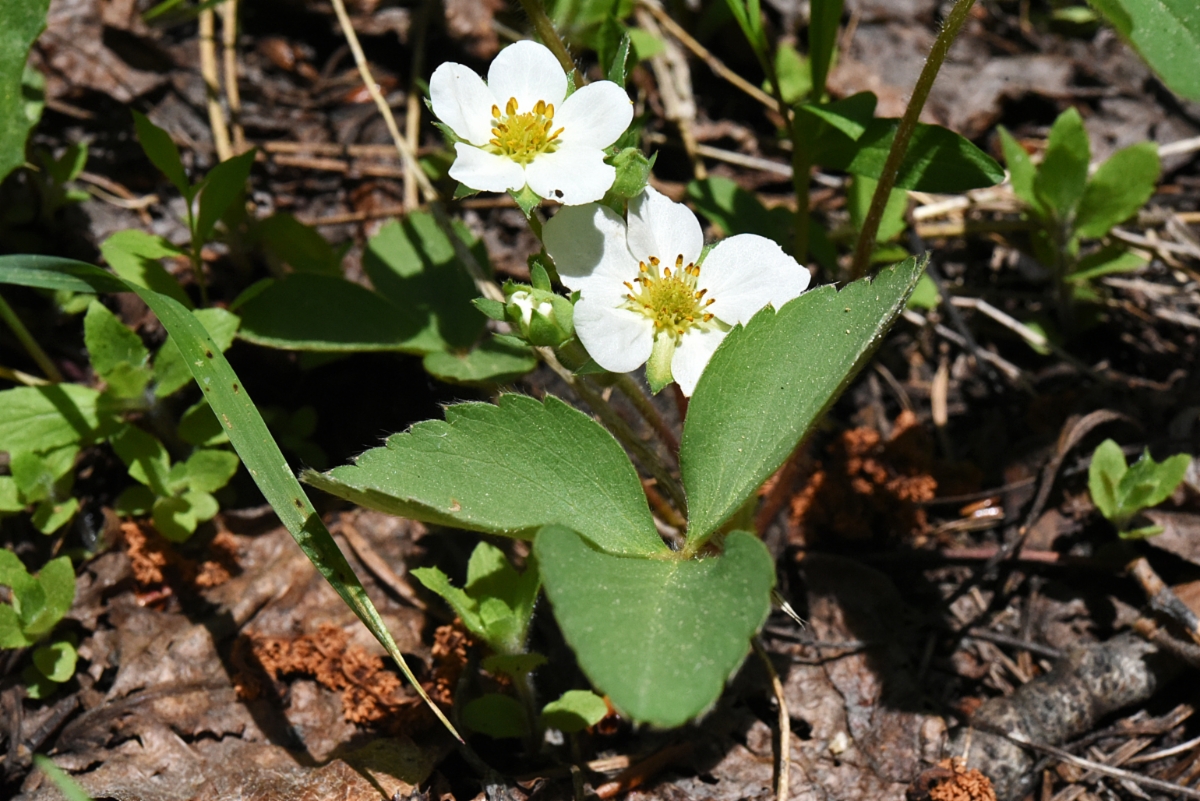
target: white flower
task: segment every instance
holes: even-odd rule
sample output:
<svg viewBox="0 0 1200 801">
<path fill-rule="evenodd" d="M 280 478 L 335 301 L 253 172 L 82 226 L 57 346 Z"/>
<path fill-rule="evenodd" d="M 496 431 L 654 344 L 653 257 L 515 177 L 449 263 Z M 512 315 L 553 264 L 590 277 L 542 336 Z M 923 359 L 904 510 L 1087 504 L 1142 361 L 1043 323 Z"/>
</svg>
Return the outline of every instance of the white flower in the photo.
<svg viewBox="0 0 1200 801">
<path fill-rule="evenodd" d="M 693 212 L 650 188 L 630 202 L 628 224 L 609 208 L 597 204 L 561 209 L 544 227 L 544 243 L 565 286 L 582 294 L 573 312 L 577 335 L 595 361 L 610 372 L 629 372 L 648 361 L 647 375 L 655 391 L 673 379 L 689 397 L 715 349 L 734 325 L 745 322 L 767 305 L 778 307 L 797 296 L 809 285 L 810 273 L 771 240 L 755 235 L 737 235 L 719 242 L 701 262 L 704 236 Z"/>
<path fill-rule="evenodd" d="M 605 149 L 618 139 L 632 121 L 632 105 L 624 90 L 611 81 L 595 81 L 566 97 L 567 77 L 556 58 L 545 46 L 524 40 L 502 50 L 490 66 L 487 84 L 472 70 L 458 63 L 442 63 L 430 79 L 430 98 L 434 114 L 463 141 L 455 144 L 457 157 L 448 174 L 471 189 L 499 192 L 520 190 L 527 185 L 539 196 L 572 205 L 598 201 L 613 184 L 616 170 L 604 163 Z"/>
</svg>

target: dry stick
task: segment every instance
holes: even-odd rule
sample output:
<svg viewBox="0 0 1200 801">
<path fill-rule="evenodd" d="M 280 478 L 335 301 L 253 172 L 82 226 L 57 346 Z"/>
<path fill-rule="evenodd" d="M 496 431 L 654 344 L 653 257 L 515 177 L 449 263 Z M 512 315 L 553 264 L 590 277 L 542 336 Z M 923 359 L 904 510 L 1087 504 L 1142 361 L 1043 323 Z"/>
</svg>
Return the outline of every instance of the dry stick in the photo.
<svg viewBox="0 0 1200 801">
<path fill-rule="evenodd" d="M 769 676 L 778 706 L 779 748 L 779 757 L 776 787 L 776 801 L 788 801 L 790 793 L 790 716 L 786 702 L 783 687 L 777 672 L 761 642 L 760 637 L 756 636 L 752 639 L 754 650 L 762 662 Z"/>
<path fill-rule="evenodd" d="M 6 380 L 26 386 L 47 386 L 55 383 L 29 374 L 22 371 L 0 366 L 0 379 Z"/>
<path fill-rule="evenodd" d="M 697 180 L 707 179 L 707 171 L 697 151 L 697 144 L 692 127 L 696 114 L 696 106 L 692 90 L 690 73 L 685 56 L 674 42 L 666 41 L 665 48 L 650 59 L 663 105 L 664 115 L 678 130 L 685 150 L 692 165 L 693 177 Z M 650 34 L 661 37 L 661 33 L 652 15 L 642 8 L 637 8 L 636 15 L 639 25 Z"/>
<path fill-rule="evenodd" d="M 340 532 L 362 563 L 381 583 L 406 602 L 419 609 L 426 610 L 428 606 L 416 593 L 410 584 L 402 577 L 395 573 L 387 563 L 347 518 L 343 516 L 339 523 Z"/>
<path fill-rule="evenodd" d="M 201 72 L 206 91 L 208 117 L 213 136 L 215 149 L 219 160 L 224 161 L 232 157 L 233 153 L 225 120 L 219 100 L 220 94 L 215 38 L 215 12 L 210 6 L 199 13 L 199 41 Z"/>
<path fill-rule="evenodd" d="M 417 81 L 425 60 L 426 34 L 430 12 L 431 0 L 423 0 L 415 21 L 413 34 L 415 41 L 410 70 L 410 76 L 406 106 L 405 133 L 407 145 L 414 154 L 419 149 L 419 141 L 421 114 L 421 97 Z M 407 172 L 404 178 L 404 206 L 409 209 L 415 209 L 419 203 L 419 193 L 415 179 Z"/>
<path fill-rule="evenodd" d="M 61 383 L 64 379 L 63 375 L 7 302 L 0 296 L 0 317 L 9 327 L 25 350 L 52 383 Z"/>
<path fill-rule="evenodd" d="M 552 22 L 547 15 L 540 0 L 519 0 L 522 8 L 530 18 L 536 32 L 543 42 L 557 58 L 564 70 L 568 74 L 575 70 L 575 64 L 567 49 L 565 44 L 558 34 Z"/>
<path fill-rule="evenodd" d="M 919 117 L 937 75 L 949 49 L 974 4 L 974 0 L 957 0 L 934 43 L 903 116 L 896 130 L 893 142 L 879 179 L 856 245 L 851 271 L 852 279 L 862 278 L 867 272 L 882 216 Z"/>
<path fill-rule="evenodd" d="M 1153 610 L 1164 614 L 1184 628 L 1188 634 L 1196 643 L 1200 644 L 1200 619 L 1172 590 L 1156 573 L 1145 557 L 1138 557 L 1128 565 L 1128 571 L 1138 582 L 1144 591 Z"/>
<path fill-rule="evenodd" d="M 246 151 L 246 141 L 243 127 L 240 120 L 241 112 L 240 90 L 238 84 L 237 49 L 236 51 L 238 24 L 237 20 L 238 10 L 238 0 L 227 0 L 221 7 L 222 23 L 223 64 L 226 96 L 229 108 L 233 151 L 238 154 Z"/>
<path fill-rule="evenodd" d="M 638 6 L 647 10 L 661 26 L 685 47 L 706 63 L 713 72 L 771 110 L 777 110 L 777 104 L 774 98 L 730 69 L 675 21 L 657 4 L 648 0 L 642 0 Z"/>
</svg>

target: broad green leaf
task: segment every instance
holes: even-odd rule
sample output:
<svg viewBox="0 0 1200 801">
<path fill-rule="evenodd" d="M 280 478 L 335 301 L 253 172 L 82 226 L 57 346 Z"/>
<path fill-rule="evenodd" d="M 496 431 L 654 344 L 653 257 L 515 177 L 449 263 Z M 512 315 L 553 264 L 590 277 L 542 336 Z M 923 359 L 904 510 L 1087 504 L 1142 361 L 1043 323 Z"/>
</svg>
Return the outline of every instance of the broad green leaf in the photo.
<svg viewBox="0 0 1200 801">
<path fill-rule="evenodd" d="M 1200 63 L 1200 6 L 1193 0 L 1089 0 L 1090 4 L 1105 16 L 1122 37 L 1132 45 L 1171 90 L 1191 100 L 1200 100 L 1200 72 L 1195 66 Z"/>
<path fill-rule="evenodd" d="M 13 480 L 26 503 L 41 501 L 54 495 L 56 482 L 73 468 L 75 458 L 79 450 L 77 446 L 71 445 L 38 454 L 27 451 L 13 451 L 10 460 L 10 470 Z"/>
<path fill-rule="evenodd" d="M 436 378 L 453 383 L 474 384 L 499 384 L 508 383 L 533 370 L 537 365 L 537 359 L 528 347 L 492 337 L 483 341 L 478 347 L 464 354 L 442 351 L 426 354 L 423 360 L 424 369 Z"/>
<path fill-rule="evenodd" d="M 767 210 L 754 194 L 743 189 L 730 179 L 718 176 L 711 176 L 703 181 L 693 181 L 687 185 L 687 194 L 697 211 L 724 230 L 727 236 L 739 234 L 756 234 L 771 239 L 789 252 L 793 243 L 790 234 L 793 213 L 782 207 Z"/>
<path fill-rule="evenodd" d="M 139 517 L 149 515 L 158 496 L 146 486 L 138 484 L 129 486 L 121 492 L 114 502 L 114 510 L 119 515 L 124 516 Z"/>
<path fill-rule="evenodd" d="M 690 403 L 681 445 L 681 469 L 689 507 L 688 549 L 694 552 L 784 461 L 812 425 L 837 398 L 874 351 L 898 314 L 902 311 L 925 263 L 914 258 L 880 272 L 873 281 L 859 280 L 838 291 L 828 285 L 806 292 L 777 311 L 767 306 L 744 327 L 735 328 L 721 344 L 702 375 Z"/>
<path fill-rule="evenodd" d="M 365 452 L 355 462 L 322 474 L 305 472 L 305 482 L 363 506 L 439 524 L 530 539 L 540 527 L 554 523 L 569 524 L 596 545 L 611 553 L 651 555 L 668 552 L 655 528 L 636 472 L 617 440 L 592 419 L 552 396 L 544 404 L 526 396 L 501 395 L 497 404 L 467 403 L 446 408 L 446 421 L 426 421 L 388 439 L 386 446 Z"/>
<path fill-rule="evenodd" d="M 24 630 L 27 635 L 33 637 L 39 637 L 52 630 L 70 609 L 74 600 L 76 579 L 73 566 L 69 557 L 63 556 L 54 559 L 45 564 L 35 578 L 40 590 L 42 602 L 36 613 L 25 618 Z"/>
<path fill-rule="evenodd" d="M 13 170 L 25 163 L 26 141 L 40 114 L 32 118 L 26 112 L 26 100 L 23 89 L 23 79 L 30 49 L 44 28 L 50 0 L 0 0 L 0 57 L 0 181 L 4 180 Z"/>
<path fill-rule="evenodd" d="M 488 633 L 479 614 L 478 601 L 467 594 L 463 589 L 453 586 L 448 576 L 438 568 L 429 568 L 423 567 L 414 569 L 410 572 L 422 585 L 439 596 L 449 604 L 468 630 L 483 640 L 487 641 Z"/>
<path fill-rule="evenodd" d="M 148 359 L 149 353 L 138 335 L 126 326 L 98 300 L 92 300 L 84 319 L 84 341 L 93 368 L 101 378 L 106 378 L 118 365 L 126 364 L 141 368 Z"/>
<path fill-rule="evenodd" d="M 819 99 L 824 95 L 825 81 L 837 50 L 838 31 L 843 8 L 843 0 L 812 0 L 810 7 L 810 20 L 808 36 L 811 65 L 811 82 L 814 89 L 813 96 Z"/>
<path fill-rule="evenodd" d="M 1118 246 L 1109 246 L 1080 259 L 1075 270 L 1066 277 L 1067 282 L 1080 284 L 1105 275 L 1137 271 L 1145 267 L 1149 263 L 1144 257 Z"/>
<path fill-rule="evenodd" d="M 486 542 L 481 542 L 470 557 L 465 591 L 472 597 L 479 600 L 481 622 L 487 633 L 487 641 L 497 652 L 515 654 L 524 650 L 528 627 L 541 584 L 535 561 L 531 559 L 524 572 L 518 573 L 509 562 L 502 551 Z"/>
<path fill-rule="evenodd" d="M 190 309 L 193 305 L 181 285 L 164 269 L 159 260 L 183 255 L 183 251 L 161 238 L 136 229 L 127 229 L 113 234 L 101 243 L 100 248 L 103 258 L 121 278 L 170 297 Z"/>
<path fill-rule="evenodd" d="M 776 48 L 774 67 L 779 79 L 781 93 L 786 103 L 794 104 L 811 94 L 813 88 L 812 75 L 808 61 L 794 46 L 782 41 Z M 768 81 L 764 86 L 765 91 L 772 91 Z"/>
<path fill-rule="evenodd" d="M 542 654 L 535 652 L 512 654 L 493 654 L 486 657 L 481 661 L 481 666 L 486 670 L 495 674 L 502 674 L 518 679 L 528 674 L 547 663 L 547 658 Z"/>
<path fill-rule="evenodd" d="M 995 185 L 1004 179 L 1004 170 L 992 158 L 957 133 L 936 125 L 918 124 L 896 177 L 895 188 L 940 193 L 958 193 L 971 189 Z M 845 136 L 839 146 L 829 148 L 817 159 L 819 164 L 877 180 L 881 174 L 899 122 L 895 119 L 877 118 L 871 122 L 856 142 Z"/>
<path fill-rule="evenodd" d="M 159 318 L 169 335 L 175 337 L 185 362 L 229 434 L 230 439 L 254 481 L 304 553 L 392 657 L 423 700 L 452 734 L 461 740 L 452 725 L 419 684 L 362 585 L 296 479 L 247 392 L 203 324 L 178 302 L 132 283 L 118 282 L 110 275 L 87 263 L 51 257 L 21 255 L 0 257 L 0 282 L 54 289 L 81 291 L 131 291 L 138 295 Z"/>
<path fill-rule="evenodd" d="M 0 649 L 12 649 L 25 647 L 33 643 L 25 636 L 22 631 L 17 613 L 12 606 L 5 604 L 0 604 Z"/>
<path fill-rule="evenodd" d="M 1119 150 L 1100 166 L 1088 181 L 1078 206 L 1075 223 L 1077 236 L 1088 238 L 1098 238 L 1106 235 L 1111 228 L 1136 214 L 1152 195 L 1160 173 L 1161 165 L 1156 144 L 1144 142 Z"/>
<path fill-rule="evenodd" d="M 253 148 L 246 152 L 228 159 L 215 166 L 206 176 L 200 196 L 193 246 L 198 242 L 203 245 L 210 240 L 214 226 L 235 200 L 243 194 L 248 176 L 257 151 Z"/>
<path fill-rule="evenodd" d="M 1090 144 L 1080 114 L 1073 107 L 1060 114 L 1051 128 L 1045 155 L 1034 179 L 1034 191 L 1036 196 L 1061 219 L 1065 219 L 1073 212 L 1085 189 L 1090 155 Z"/>
<path fill-rule="evenodd" d="M 35 700 L 45 699 L 51 696 L 59 689 L 60 685 L 44 677 L 33 664 L 28 664 L 21 674 L 21 678 L 25 686 L 25 693 L 28 698 Z"/>
<path fill-rule="evenodd" d="M 1042 206 L 1034 191 L 1034 184 L 1036 170 L 1029 155 L 1016 139 L 1003 126 L 999 126 L 998 131 L 1002 149 L 1009 174 L 1014 194 L 1038 213 L 1042 213 Z"/>
<path fill-rule="evenodd" d="M 44 677 L 55 683 L 62 683 L 67 681 L 74 675 L 77 661 L 77 652 L 72 643 L 66 640 L 62 640 L 35 649 L 32 656 L 33 663 Z"/>
<path fill-rule="evenodd" d="M 441 350 L 443 344 L 427 314 L 408 301 L 400 306 L 377 293 L 342 278 L 310 273 L 294 273 L 270 285 L 239 307 L 242 317 L 241 338 L 256 344 L 281 349 L 326 352 L 397 351 L 420 354 Z"/>
<path fill-rule="evenodd" d="M 138 140 L 149 159 L 168 179 L 188 202 L 193 198 L 192 189 L 184 170 L 178 149 L 168 133 L 151 122 L 148 118 L 136 111 L 131 111 L 134 119 Z"/>
<path fill-rule="evenodd" d="M 1140 459 L 1128 468 L 1121 477 L 1117 486 L 1118 516 L 1129 518 L 1141 511 L 1155 506 L 1166 500 L 1182 482 L 1191 460 L 1190 455 L 1180 454 L 1170 457 L 1160 463 L 1153 460 L 1148 451 L 1144 451 Z"/>
<path fill-rule="evenodd" d="M 666 50 L 666 44 L 662 38 L 641 28 L 630 28 L 628 31 L 632 48 L 638 62 L 645 61 Z"/>
<path fill-rule="evenodd" d="M 936 284 L 926 273 L 922 273 L 907 303 L 908 308 L 916 308 L 924 310 L 930 310 L 936 308 L 942 300 Z"/>
<path fill-rule="evenodd" d="M 902 233 L 906 226 L 905 215 L 908 203 L 908 192 L 895 188 L 890 194 L 879 226 L 876 241 L 880 243 L 888 242 Z M 852 178 L 847 194 L 847 199 L 852 223 L 857 230 L 861 230 L 862 223 L 867 215 L 877 183 L 874 179 L 859 175 Z"/>
<path fill-rule="evenodd" d="M 325 238 L 313 228 L 300 222 L 290 214 L 280 212 L 257 223 L 254 228 L 254 235 L 270 256 L 290 266 L 296 271 L 317 273 L 333 276 L 342 276 L 339 256 Z"/>
<path fill-rule="evenodd" d="M 60 502 L 49 500 L 40 502 L 31 517 L 31 524 L 42 533 L 48 535 L 53 533 L 69 522 L 77 513 L 80 504 L 77 498 L 72 497 Z"/>
<path fill-rule="evenodd" d="M 1125 457 L 1119 445 L 1113 439 L 1106 439 L 1094 451 L 1089 468 L 1089 490 L 1094 504 L 1104 517 L 1111 521 L 1115 521 L 1118 510 L 1118 499 L 1117 488 L 1127 469 Z"/>
<path fill-rule="evenodd" d="M 363 257 L 363 268 L 380 294 L 402 309 L 414 308 L 423 321 L 422 326 L 451 346 L 462 348 L 471 346 L 483 330 L 485 318 L 470 302 L 479 294 L 472 280 L 456 257 L 453 244 L 437 225 L 433 215 L 425 212 L 413 212 L 403 219 L 387 223 L 369 241 Z M 456 227 L 456 233 L 470 248 L 477 261 L 486 268 L 488 263 L 486 249 L 461 225 Z"/>
<path fill-rule="evenodd" d="M 182 414 L 178 428 L 178 435 L 184 442 L 199 447 L 210 447 L 228 442 L 228 436 L 205 399 L 202 398 Z"/>
<path fill-rule="evenodd" d="M 824 154 L 829 150 L 836 150 L 845 146 L 842 138 L 826 134 L 841 134 L 854 142 L 861 138 L 873 121 L 877 98 L 872 92 L 860 92 L 843 99 L 827 103 L 807 103 L 797 107 L 801 124 L 817 128 L 811 135 L 814 145 L 814 161 L 825 165 Z M 811 115 L 815 120 L 805 120 L 803 115 Z M 828 125 L 828 131 L 821 126 Z"/>
<path fill-rule="evenodd" d="M 127 466 L 130 477 L 149 487 L 158 495 L 170 495 L 168 474 L 171 468 L 170 458 L 165 447 L 155 436 L 134 425 L 125 425 L 110 440 L 113 449 Z"/>
<path fill-rule="evenodd" d="M 10 476 L 0 476 L 0 515 L 22 511 L 27 504 L 21 500 L 21 496 L 16 481 Z"/>
<path fill-rule="evenodd" d="M 616 708 L 632 720 L 668 729 L 680 725 L 710 709 L 749 650 L 750 639 L 767 618 L 775 575 L 773 560 L 760 540 L 743 531 L 727 535 L 722 555 L 698 559 L 626 557 L 600 552 L 572 530 L 551 525 L 538 532 L 534 548 L 554 614 L 581 667 L 598 691 L 608 696 Z"/>
<path fill-rule="evenodd" d="M 20 595 L 24 587 L 31 583 L 35 583 L 20 558 L 14 553 L 4 548 L 0 548 L 0 585 L 12 588 Z"/>
<path fill-rule="evenodd" d="M 220 510 L 215 499 L 208 492 L 190 491 L 179 496 L 161 497 L 155 500 L 151 513 L 155 529 L 167 539 L 177 543 L 186 541 L 195 531 L 199 523 L 209 520 Z"/>
<path fill-rule="evenodd" d="M 518 738 L 526 736 L 529 732 L 529 725 L 523 708 L 519 701 L 510 696 L 492 693 L 472 700 L 463 707 L 462 716 L 463 723 L 473 731 L 495 738 Z"/>
<path fill-rule="evenodd" d="M 154 361 L 155 396 L 161 398 L 172 394 L 192 381 L 192 376 L 188 366 L 184 363 L 182 354 L 170 335 L 156 354 Z M 193 310 L 193 313 L 223 353 L 230 347 L 240 325 L 242 319 L 227 310 L 217 307 Z"/>
<path fill-rule="evenodd" d="M 542 710 L 541 721 L 544 727 L 557 729 L 566 733 L 575 733 L 596 724 L 607 715 L 608 709 L 603 699 L 590 691 L 582 690 L 569 690 L 558 699 L 547 704 Z"/>
<path fill-rule="evenodd" d="M 26 450 L 39 452 L 74 444 L 89 444 L 96 441 L 115 426 L 115 417 L 102 401 L 100 393 L 90 388 L 74 384 L 58 384 L 39 387 L 20 387 L 0 392 L 0 451 Z"/>
<path fill-rule="evenodd" d="M 196 450 L 187 460 L 185 464 L 189 486 L 194 490 L 211 493 L 225 486 L 232 478 L 240 464 L 237 454 L 226 450 Z"/>
</svg>

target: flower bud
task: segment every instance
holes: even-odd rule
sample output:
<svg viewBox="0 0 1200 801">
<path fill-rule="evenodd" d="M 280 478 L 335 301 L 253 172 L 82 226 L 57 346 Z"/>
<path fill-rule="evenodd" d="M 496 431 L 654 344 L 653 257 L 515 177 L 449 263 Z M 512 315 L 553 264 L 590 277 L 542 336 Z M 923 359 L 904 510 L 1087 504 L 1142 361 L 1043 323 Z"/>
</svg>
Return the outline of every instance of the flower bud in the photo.
<svg viewBox="0 0 1200 801">
<path fill-rule="evenodd" d="M 536 346 L 556 347 L 574 336 L 573 317 L 573 307 L 569 300 L 550 292 L 523 285 L 507 285 L 506 292 L 508 298 L 505 308 L 506 317 L 520 336 Z"/>
</svg>

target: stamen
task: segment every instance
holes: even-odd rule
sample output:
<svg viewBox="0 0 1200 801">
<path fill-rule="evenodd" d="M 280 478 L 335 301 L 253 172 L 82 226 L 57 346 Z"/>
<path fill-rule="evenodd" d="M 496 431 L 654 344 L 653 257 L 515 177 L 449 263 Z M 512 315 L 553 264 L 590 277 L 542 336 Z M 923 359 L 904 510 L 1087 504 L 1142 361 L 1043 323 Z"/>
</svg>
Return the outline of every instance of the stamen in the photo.
<svg viewBox="0 0 1200 801">
<path fill-rule="evenodd" d="M 683 265 L 683 255 L 681 254 L 677 257 L 676 264 L 676 270 L 680 269 Z"/>
<path fill-rule="evenodd" d="M 660 261 L 657 257 L 651 256 L 650 259 L 650 264 L 656 267 L 659 265 Z"/>
<path fill-rule="evenodd" d="M 546 104 L 544 100 L 539 100 L 533 109 L 535 113 L 540 115 L 544 115 L 546 110 Z"/>
<path fill-rule="evenodd" d="M 543 115 L 552 120 L 554 116 L 555 109 L 553 104 L 547 104 Z"/>
<path fill-rule="evenodd" d="M 510 116 L 515 115 L 517 111 L 518 106 L 517 102 L 515 98 L 510 98 L 507 104 L 506 109 L 506 113 Z"/>
<path fill-rule="evenodd" d="M 492 118 L 500 118 L 500 110 L 498 105 L 493 104 L 492 109 Z"/>
</svg>

